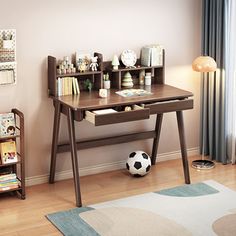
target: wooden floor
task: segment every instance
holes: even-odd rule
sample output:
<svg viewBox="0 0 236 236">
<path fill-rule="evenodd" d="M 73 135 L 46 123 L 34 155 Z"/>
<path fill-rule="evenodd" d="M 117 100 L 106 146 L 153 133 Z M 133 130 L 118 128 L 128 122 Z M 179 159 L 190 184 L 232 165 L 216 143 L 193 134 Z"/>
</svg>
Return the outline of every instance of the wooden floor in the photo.
<svg viewBox="0 0 236 236">
<path fill-rule="evenodd" d="M 46 214 L 62 210 L 70 209 L 75 207 L 73 180 L 58 181 L 54 184 L 45 184 L 29 187 L 27 189 L 26 200 L 21 200 L 14 196 L 2 196 L 0 199 L 0 235 L 14 236 L 61 235 L 57 230 L 45 217 Z M 126 170 L 115 171 L 91 176 L 86 176 L 81 178 L 81 188 L 83 204 L 87 205 L 138 194 L 172 187 L 184 184 L 182 165 L 181 160 L 170 160 L 172 161 L 160 162 L 155 166 L 151 168 L 151 172 L 147 176 L 140 178 L 131 177 Z M 232 189 L 236 190 L 236 165 L 228 165 L 216 164 L 216 168 L 209 170 L 199 171 L 190 167 L 191 182 L 194 183 L 211 179 L 216 181 Z M 189 158 L 189 162 L 197 158 Z"/>
</svg>

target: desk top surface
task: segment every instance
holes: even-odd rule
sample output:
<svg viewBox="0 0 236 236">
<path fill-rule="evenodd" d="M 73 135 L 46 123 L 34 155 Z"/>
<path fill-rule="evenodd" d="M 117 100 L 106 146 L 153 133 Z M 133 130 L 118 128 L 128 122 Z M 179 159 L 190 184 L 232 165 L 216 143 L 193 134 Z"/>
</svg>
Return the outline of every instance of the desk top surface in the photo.
<svg viewBox="0 0 236 236">
<path fill-rule="evenodd" d="M 118 89 L 112 89 L 108 90 L 108 98 L 99 98 L 99 92 L 97 91 L 88 92 L 86 91 L 81 92 L 79 95 L 72 95 L 56 97 L 51 98 L 60 102 L 64 105 L 68 106 L 75 110 L 80 110 L 97 109 L 109 107 L 114 106 L 119 106 L 136 104 L 152 102 L 157 102 L 173 100 L 180 99 L 184 99 L 193 96 L 192 92 L 187 91 L 171 86 L 164 84 L 152 85 L 149 90 L 145 87 L 141 88 L 151 92 L 153 94 L 143 96 L 127 97 L 123 97 L 115 93 Z"/>
</svg>

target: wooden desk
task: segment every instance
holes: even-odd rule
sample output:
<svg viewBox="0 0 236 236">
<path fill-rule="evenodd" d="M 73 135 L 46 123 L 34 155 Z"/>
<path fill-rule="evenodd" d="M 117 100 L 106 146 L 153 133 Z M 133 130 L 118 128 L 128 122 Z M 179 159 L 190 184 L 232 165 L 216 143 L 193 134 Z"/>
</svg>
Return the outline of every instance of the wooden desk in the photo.
<svg viewBox="0 0 236 236">
<path fill-rule="evenodd" d="M 183 114 L 183 110 L 192 109 L 193 107 L 193 100 L 189 98 L 194 95 L 190 92 L 186 91 L 164 84 L 156 84 L 151 86 L 152 95 L 136 97 L 127 97 L 125 98 L 116 94 L 114 89 L 110 90 L 107 98 L 98 98 L 98 91 L 88 92 L 83 92 L 79 95 L 61 96 L 62 97 L 51 96 L 55 108 L 51 156 L 50 177 L 49 183 L 54 183 L 57 153 L 70 151 L 71 153 L 76 200 L 76 206 L 82 206 L 79 177 L 79 171 L 77 150 L 107 145 L 110 145 L 145 139 L 153 139 L 152 153 L 151 155 L 152 165 L 156 164 L 156 158 L 161 128 L 163 113 L 172 112 L 176 112 L 177 118 L 182 158 L 185 181 L 186 185 L 190 183 L 189 169 L 188 164 L 184 130 Z M 149 119 L 150 115 L 156 114 L 156 121 L 155 130 L 122 135 L 98 139 L 83 141 L 76 141 L 75 136 L 75 125 L 74 121 L 82 121 L 93 110 L 109 108 L 121 108 L 128 105 L 138 105 L 141 109 L 129 111 L 123 111 L 115 113 L 102 115 L 97 115 L 94 118 L 95 125 L 101 125 L 112 124 L 136 120 Z M 60 144 L 58 141 L 58 137 L 60 124 L 60 113 L 67 115 L 69 136 L 69 143 Z"/>
</svg>

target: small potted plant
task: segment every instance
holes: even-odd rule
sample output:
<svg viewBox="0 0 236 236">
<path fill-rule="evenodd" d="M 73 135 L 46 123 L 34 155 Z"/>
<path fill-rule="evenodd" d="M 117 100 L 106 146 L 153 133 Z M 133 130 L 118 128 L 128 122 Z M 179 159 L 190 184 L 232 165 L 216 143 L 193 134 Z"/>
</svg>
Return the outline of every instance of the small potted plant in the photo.
<svg viewBox="0 0 236 236">
<path fill-rule="evenodd" d="M 110 82 L 109 77 L 109 73 L 107 73 L 103 75 L 104 85 L 104 89 L 110 89 Z"/>
<path fill-rule="evenodd" d="M 92 82 L 88 79 L 87 78 L 84 82 L 84 85 L 86 89 L 90 92 L 91 92 L 93 86 Z"/>
</svg>

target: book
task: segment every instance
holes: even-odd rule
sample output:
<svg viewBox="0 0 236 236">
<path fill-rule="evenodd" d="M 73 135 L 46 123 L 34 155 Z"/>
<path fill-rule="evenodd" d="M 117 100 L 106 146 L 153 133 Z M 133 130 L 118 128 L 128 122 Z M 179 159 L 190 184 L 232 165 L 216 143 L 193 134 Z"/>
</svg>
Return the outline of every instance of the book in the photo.
<svg viewBox="0 0 236 236">
<path fill-rule="evenodd" d="M 126 90 L 121 90 L 116 92 L 116 94 L 117 94 L 123 97 L 128 97 L 139 96 L 143 96 L 152 95 L 152 93 L 148 91 L 141 89 L 124 89 Z"/>
<path fill-rule="evenodd" d="M 75 78 L 75 82 L 77 93 L 78 95 L 80 92 L 79 83 L 77 78 Z"/>
<path fill-rule="evenodd" d="M 151 66 L 151 48 L 147 47 L 143 47 L 141 50 L 141 65 L 146 66 Z"/>
<path fill-rule="evenodd" d="M 0 187 L 0 192 L 5 192 L 3 191 L 11 190 L 19 188 L 19 186 L 20 185 L 16 184 L 15 185 L 3 187 Z"/>
<path fill-rule="evenodd" d="M 58 96 L 62 96 L 63 95 L 62 90 L 63 92 L 62 87 L 62 78 L 59 77 L 57 80 L 57 94 Z"/>
<path fill-rule="evenodd" d="M 12 173 L 8 174 L 0 175 L 0 183 L 11 180 L 15 180 L 17 178 L 15 173 Z"/>
<path fill-rule="evenodd" d="M 76 78 L 74 77 L 72 77 L 72 82 L 73 94 L 77 94 L 76 83 L 75 85 L 76 81 L 75 83 Z"/>
<path fill-rule="evenodd" d="M 6 141 L 8 142 L 4 142 L 0 143 L 0 149 L 2 164 L 4 164 L 13 163 L 18 161 L 16 148 L 16 144 L 15 141 Z"/>
<path fill-rule="evenodd" d="M 163 46 L 157 44 L 155 45 L 150 45 L 146 46 L 141 49 L 141 65 L 146 66 L 162 66 L 163 62 Z"/>
<path fill-rule="evenodd" d="M 0 115 L 0 136 L 8 136 L 15 135 L 16 131 L 15 124 L 15 120 L 14 113 L 3 113 L 1 114 Z"/>
</svg>

